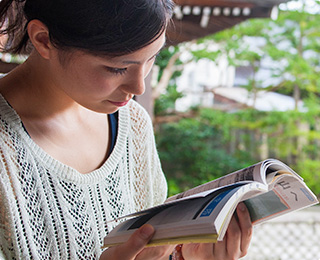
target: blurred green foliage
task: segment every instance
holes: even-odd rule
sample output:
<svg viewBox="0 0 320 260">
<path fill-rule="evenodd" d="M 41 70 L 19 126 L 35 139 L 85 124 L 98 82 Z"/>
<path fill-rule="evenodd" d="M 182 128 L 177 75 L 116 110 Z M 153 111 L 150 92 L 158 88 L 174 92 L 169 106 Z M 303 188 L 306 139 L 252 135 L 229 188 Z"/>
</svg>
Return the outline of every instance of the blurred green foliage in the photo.
<svg viewBox="0 0 320 260">
<path fill-rule="evenodd" d="M 262 145 L 268 145 L 268 157 L 279 159 L 288 164 L 303 177 L 308 185 L 319 197 L 320 195 L 320 152 L 318 148 L 320 143 L 320 134 L 318 130 L 320 126 L 320 114 L 304 113 L 296 111 L 280 112 L 263 112 L 250 109 L 229 113 L 207 108 L 198 109 L 197 115 L 191 118 L 184 118 L 176 122 L 163 123 L 156 126 L 156 136 L 157 146 L 164 171 L 167 177 L 169 186 L 169 196 L 245 167 L 262 160 L 260 150 Z M 307 131 L 299 130 L 300 124 L 307 124 L 311 128 Z M 307 143 L 300 149 L 299 142 Z M 263 142 L 262 135 L 267 135 L 265 143 Z"/>
<path fill-rule="evenodd" d="M 160 95 L 160 97 L 159 98 L 155 100 L 154 108 L 154 112 L 156 116 L 168 114 L 168 112 L 176 110 L 175 109 L 175 101 L 179 98 L 183 97 L 183 95 L 181 92 L 177 91 L 177 85 L 175 84 L 170 84 L 167 88 L 167 90 L 165 94 Z"/>
<path fill-rule="evenodd" d="M 282 112 L 263 112 L 252 109 L 241 110 L 231 113 L 205 108 L 197 107 L 190 118 L 185 117 L 177 121 L 169 123 L 162 123 L 155 126 L 157 143 L 160 156 L 169 184 L 169 195 L 171 195 L 245 167 L 262 160 L 264 155 L 279 159 L 288 164 L 302 176 L 308 185 L 319 197 L 320 195 L 320 79 L 319 75 L 320 69 L 320 15 L 316 13 L 309 13 L 303 7 L 301 10 L 281 11 L 277 20 L 265 19 L 251 19 L 231 28 L 198 40 L 198 47 L 189 52 L 195 61 L 205 58 L 218 63 L 219 57 L 227 57 L 230 66 L 247 66 L 252 68 L 253 74 L 248 80 L 248 84 L 240 87 L 246 88 L 249 92 L 256 93 L 261 90 L 272 91 L 292 96 L 295 101 L 295 110 Z M 174 102 L 184 94 L 177 91 L 176 79 L 179 74 L 175 73 L 165 93 L 155 102 L 155 116 L 163 116 L 174 113 Z M 162 51 L 157 62 L 161 70 L 165 68 L 172 54 L 179 51 L 180 45 Z M 260 71 L 266 69 L 270 70 L 272 78 L 276 79 L 277 84 L 268 86 L 253 76 Z M 304 102 L 307 111 L 299 113 L 297 104 L 301 98 Z M 263 59 L 268 59 L 270 67 L 266 68 L 261 65 Z M 252 49 L 252 40 L 257 43 Z M 320 6 L 320 2 L 316 1 L 316 5 Z M 209 48 L 213 46 L 219 46 L 219 48 Z M 183 63 L 178 59 L 178 65 Z"/>
</svg>

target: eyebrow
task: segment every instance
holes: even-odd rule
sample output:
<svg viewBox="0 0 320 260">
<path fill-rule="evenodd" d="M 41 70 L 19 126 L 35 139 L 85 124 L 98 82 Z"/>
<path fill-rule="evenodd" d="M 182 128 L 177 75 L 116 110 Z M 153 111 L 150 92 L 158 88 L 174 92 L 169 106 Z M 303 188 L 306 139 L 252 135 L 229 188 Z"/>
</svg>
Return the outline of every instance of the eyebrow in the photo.
<svg viewBox="0 0 320 260">
<path fill-rule="evenodd" d="M 138 65 L 142 63 L 138 61 L 125 60 L 121 62 L 124 64 L 138 64 Z M 166 40 L 158 52 L 149 59 L 148 61 L 152 59 L 160 53 L 162 49 L 166 46 Z"/>
</svg>

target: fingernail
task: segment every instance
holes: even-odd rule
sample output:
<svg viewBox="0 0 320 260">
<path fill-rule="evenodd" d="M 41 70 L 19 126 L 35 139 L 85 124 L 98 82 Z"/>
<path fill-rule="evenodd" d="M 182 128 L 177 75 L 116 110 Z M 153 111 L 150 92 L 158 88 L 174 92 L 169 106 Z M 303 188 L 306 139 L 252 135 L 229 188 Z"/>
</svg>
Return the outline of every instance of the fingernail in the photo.
<svg viewBox="0 0 320 260">
<path fill-rule="evenodd" d="M 244 204 L 245 203 L 240 203 L 238 206 L 240 210 L 241 211 L 245 211 L 246 207 Z"/>
<path fill-rule="evenodd" d="M 148 239 L 152 236 L 154 232 L 154 228 L 150 225 L 144 225 L 143 227 L 142 225 L 140 232 L 142 236 L 144 239 Z"/>
</svg>

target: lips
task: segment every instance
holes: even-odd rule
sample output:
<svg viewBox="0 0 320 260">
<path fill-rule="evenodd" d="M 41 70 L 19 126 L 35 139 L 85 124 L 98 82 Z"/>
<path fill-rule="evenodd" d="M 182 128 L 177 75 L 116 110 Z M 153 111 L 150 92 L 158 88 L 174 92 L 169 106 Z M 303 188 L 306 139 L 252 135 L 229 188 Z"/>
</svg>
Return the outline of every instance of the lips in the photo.
<svg viewBox="0 0 320 260">
<path fill-rule="evenodd" d="M 121 107 L 126 105 L 129 101 L 130 100 L 122 102 L 117 102 L 109 101 L 110 103 L 118 107 Z"/>
</svg>

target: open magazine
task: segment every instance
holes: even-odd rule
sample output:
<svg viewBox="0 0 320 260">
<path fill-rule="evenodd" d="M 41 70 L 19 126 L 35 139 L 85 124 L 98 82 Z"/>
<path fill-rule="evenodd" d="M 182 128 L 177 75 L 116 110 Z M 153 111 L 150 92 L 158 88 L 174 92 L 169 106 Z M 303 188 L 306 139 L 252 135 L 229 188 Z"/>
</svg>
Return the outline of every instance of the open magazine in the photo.
<svg viewBox="0 0 320 260">
<path fill-rule="evenodd" d="M 250 213 L 252 223 L 257 224 L 287 213 L 319 203 L 316 196 L 306 185 L 298 174 L 285 164 L 275 159 L 268 159 L 249 167 L 232 173 L 184 192 L 168 198 L 164 204 L 125 216 L 116 221 L 123 221 L 110 232 L 104 239 L 104 247 L 114 246 L 126 242 L 131 234 L 142 225 L 148 223 L 154 226 L 156 231 L 148 246 L 170 244 L 195 243 L 213 243 L 223 238 L 233 214 L 239 202 L 244 201 Z"/>
</svg>

